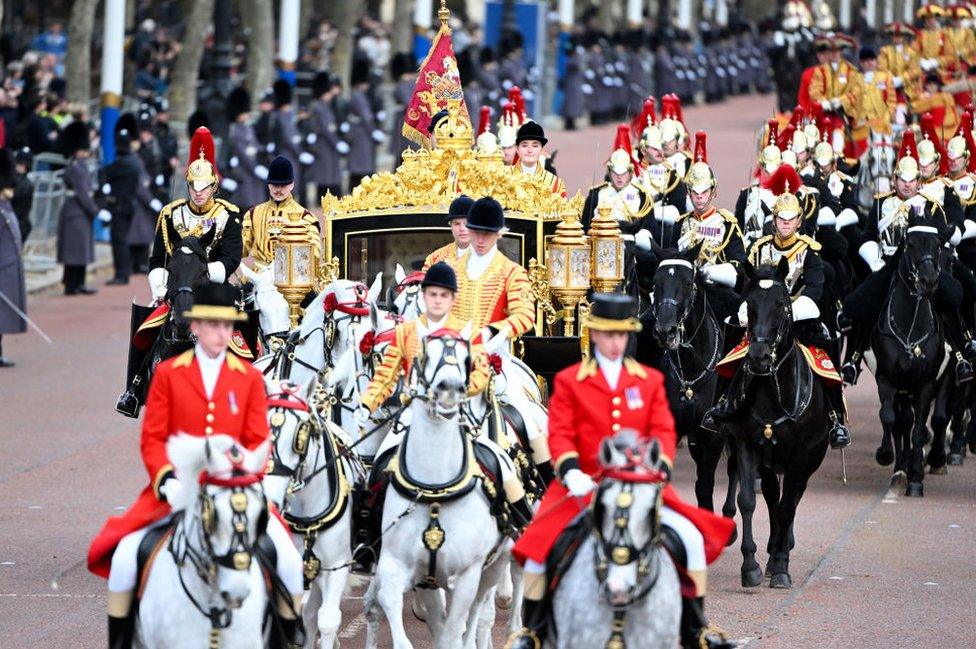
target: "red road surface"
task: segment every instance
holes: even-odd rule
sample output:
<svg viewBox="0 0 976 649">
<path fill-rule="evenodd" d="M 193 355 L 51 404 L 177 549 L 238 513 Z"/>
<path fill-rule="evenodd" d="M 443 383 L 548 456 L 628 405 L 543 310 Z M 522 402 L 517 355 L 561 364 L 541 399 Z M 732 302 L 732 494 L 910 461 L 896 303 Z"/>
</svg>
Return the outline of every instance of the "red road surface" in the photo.
<svg viewBox="0 0 976 649">
<path fill-rule="evenodd" d="M 5 338 L 5 352 L 19 364 L 13 370 L 0 370 L 0 645 L 7 647 L 96 647 L 105 645 L 104 582 L 87 573 L 83 562 L 88 543 L 105 518 L 130 504 L 147 479 L 138 455 L 138 424 L 112 412 L 123 378 L 129 300 L 149 296 L 142 277 L 135 277 L 129 287 L 106 287 L 95 297 L 38 296 L 29 300 L 30 313 L 54 340 L 50 346 L 33 334 Z M 791 564 L 795 585 L 791 591 L 740 588 L 738 546 L 729 549 L 711 570 L 708 610 L 713 622 L 754 647 L 972 647 L 972 618 L 976 608 L 972 587 L 976 580 L 976 457 L 944 476 L 926 476 L 924 500 L 886 494 L 889 470 L 875 465 L 873 455 L 880 433 L 874 384 L 867 376 L 850 394 L 855 442 L 847 454 L 849 484 L 841 484 L 840 454 L 832 451 L 813 480 L 797 514 L 796 545 Z M 685 111 L 690 130 L 708 129 L 711 161 L 719 181 L 720 205 L 730 208 L 739 188 L 746 182 L 755 147 L 755 132 L 773 106 L 770 98 L 746 98 Z M 552 133 L 551 148 L 559 150 L 558 169 L 572 192 L 599 180 L 614 135 L 612 126 L 568 134 Z M 361 600 L 352 596 L 343 604 L 342 646 L 362 646 Z M 679 491 L 692 499 L 693 464 L 681 450 L 676 475 Z M 417 647 L 430 647 L 424 628 L 410 619 L 408 630 Z M 757 543 L 765 547 L 765 509 L 760 497 L 756 513 Z M 496 625 L 496 647 L 503 638 L 502 623 Z"/>
</svg>

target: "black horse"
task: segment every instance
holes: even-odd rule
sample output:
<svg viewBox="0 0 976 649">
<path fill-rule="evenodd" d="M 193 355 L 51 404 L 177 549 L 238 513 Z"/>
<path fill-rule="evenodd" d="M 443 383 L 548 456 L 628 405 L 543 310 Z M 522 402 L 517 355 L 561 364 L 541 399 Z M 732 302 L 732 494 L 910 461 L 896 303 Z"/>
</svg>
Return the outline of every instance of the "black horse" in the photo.
<svg viewBox="0 0 976 649">
<path fill-rule="evenodd" d="M 193 307 L 193 286 L 208 279 L 206 250 L 196 237 L 184 237 L 173 250 L 167 268 L 168 274 L 165 301 L 169 307 L 168 317 L 149 341 L 136 341 L 139 337 L 136 332 L 154 308 L 133 305 L 133 340 L 129 350 L 126 391 L 120 395 L 116 407 L 117 412 L 136 418 L 147 396 L 149 383 L 157 364 L 190 348 L 195 344 L 184 313 Z"/>
<path fill-rule="evenodd" d="M 747 335 L 749 342 L 748 351 L 738 371 L 751 375 L 753 400 L 745 419 L 726 425 L 736 442 L 739 483 L 738 503 L 742 518 L 742 550 L 741 582 L 746 588 L 762 584 L 763 573 L 755 559 L 756 546 L 752 529 L 752 517 L 756 506 L 755 481 L 759 476 L 769 515 L 770 529 L 767 551 L 770 557 L 766 572 L 772 588 L 790 588 L 789 557 L 794 544 L 793 525 L 797 508 L 810 478 L 822 463 L 828 446 L 829 408 L 823 383 L 815 376 L 794 340 L 791 297 L 785 281 L 790 267 L 784 256 L 777 266 L 745 267 L 749 278 L 745 293 L 748 316 Z"/>
<path fill-rule="evenodd" d="M 727 434 L 711 432 L 700 425 L 704 414 L 713 403 L 716 384 L 715 366 L 723 356 L 724 344 L 722 328 L 707 297 L 706 288 L 695 263 L 700 249 L 696 246 L 681 253 L 672 253 L 656 247 L 655 252 L 660 259 L 653 281 L 653 304 L 650 318 L 645 318 L 647 327 L 638 340 L 641 351 L 651 344 L 658 349 L 656 364 L 665 376 L 666 388 L 678 435 L 687 439 L 690 453 L 696 464 L 696 496 L 699 507 L 714 511 L 713 492 L 715 484 L 715 473 L 728 439 Z M 722 509 L 723 515 L 730 518 L 735 515 L 735 484 L 734 459 L 730 456 L 728 463 L 729 483 L 727 496 Z"/>
<path fill-rule="evenodd" d="M 946 364 L 945 331 L 934 304 L 943 271 L 941 257 L 945 240 L 944 226 L 925 220 L 913 220 L 909 224 L 899 252 L 887 299 L 884 304 L 880 320 L 873 333 L 871 343 L 876 360 L 875 376 L 878 387 L 883 438 L 875 456 L 882 465 L 895 462 L 892 484 L 907 482 L 905 494 L 909 496 L 923 496 L 924 446 L 929 440 L 927 420 L 938 390 L 941 372 Z M 944 380 L 952 380 L 952 372 L 948 371 Z"/>
</svg>

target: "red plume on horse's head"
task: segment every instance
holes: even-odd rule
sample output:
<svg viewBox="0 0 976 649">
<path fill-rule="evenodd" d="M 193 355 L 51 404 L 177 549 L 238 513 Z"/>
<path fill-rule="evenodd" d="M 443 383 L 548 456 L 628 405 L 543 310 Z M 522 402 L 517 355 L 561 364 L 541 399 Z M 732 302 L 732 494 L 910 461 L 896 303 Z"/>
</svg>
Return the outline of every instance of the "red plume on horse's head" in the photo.
<svg viewBox="0 0 976 649">
<path fill-rule="evenodd" d="M 480 110 L 480 116 L 477 134 L 479 136 L 489 131 L 490 126 L 491 108 L 488 106 L 482 106 Z"/>
<path fill-rule="evenodd" d="M 791 165 L 784 163 L 770 176 L 764 184 L 765 188 L 770 190 L 773 194 L 778 196 L 787 192 L 795 194 L 802 184 L 799 174 Z"/>
<path fill-rule="evenodd" d="M 693 162 L 702 162 L 707 163 L 707 133 L 703 130 L 698 130 L 695 135 L 695 145 Z"/>
<path fill-rule="evenodd" d="M 778 125 L 778 121 L 774 118 L 770 118 L 767 123 L 767 134 L 765 146 L 777 144 L 779 126 Z"/>
<path fill-rule="evenodd" d="M 641 113 L 633 119 L 630 126 L 632 134 L 635 138 L 639 138 L 645 129 L 656 123 L 656 99 L 652 96 L 650 96 L 644 101 Z"/>
<path fill-rule="evenodd" d="M 509 102 L 514 105 L 515 114 L 519 121 L 519 125 L 525 122 L 528 118 L 523 95 L 520 87 L 514 85 L 509 89 L 508 96 Z"/>
</svg>

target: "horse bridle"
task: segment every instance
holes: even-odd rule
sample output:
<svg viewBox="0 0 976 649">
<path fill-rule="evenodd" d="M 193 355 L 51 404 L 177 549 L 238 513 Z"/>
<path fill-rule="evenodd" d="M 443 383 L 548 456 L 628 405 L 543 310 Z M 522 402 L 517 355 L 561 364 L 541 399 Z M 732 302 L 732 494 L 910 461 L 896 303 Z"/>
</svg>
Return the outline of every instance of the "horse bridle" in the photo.
<svg viewBox="0 0 976 649">
<path fill-rule="evenodd" d="M 754 376 L 775 376 L 778 371 L 783 364 L 791 355 L 794 348 L 792 345 L 781 358 L 777 359 L 784 332 L 788 327 L 775 327 L 776 334 L 773 338 L 753 336 L 748 331 L 750 345 L 753 343 L 764 344 L 770 347 L 772 363 L 769 372 L 757 374 L 748 368 L 748 363 L 745 370 Z M 781 286 L 787 296 L 787 306 L 783 309 L 785 318 L 787 322 L 792 322 L 789 303 L 789 293 L 784 282 L 767 278 L 758 281 L 763 282 L 770 282 L 768 289 L 777 286 Z"/>
<path fill-rule="evenodd" d="M 680 344 L 684 344 L 684 322 L 690 315 L 696 301 L 698 288 L 697 283 L 697 279 L 698 269 L 696 265 L 683 259 L 665 259 L 660 262 L 658 268 L 665 266 L 684 266 L 690 268 L 692 272 L 691 287 L 691 294 L 680 314 L 678 321 L 680 336 Z M 678 300 L 669 297 L 667 298 L 655 299 L 653 310 L 655 320 L 657 319 L 660 307 L 664 305 L 669 305 L 678 308 Z M 695 332 L 701 325 L 701 321 L 696 327 Z M 705 315 L 703 314 L 702 321 L 704 320 Z"/>
<path fill-rule="evenodd" d="M 935 333 L 935 326 L 927 327 L 919 339 L 912 341 L 911 336 L 917 323 L 921 306 L 924 302 L 928 307 L 931 319 L 935 322 L 935 315 L 932 309 L 932 300 L 918 294 L 916 288 L 919 267 L 926 262 L 931 262 L 938 272 L 939 268 L 939 262 L 935 255 L 925 254 L 917 261 L 912 259 L 910 255 L 903 252 L 902 259 L 898 265 L 897 276 L 899 281 L 903 283 L 910 296 L 915 297 L 915 304 L 912 315 L 912 320 L 907 332 L 903 335 L 895 329 L 895 323 L 891 313 L 892 299 L 889 295 L 885 311 L 885 323 L 890 334 L 909 356 L 922 357 L 921 345 Z M 924 228 L 924 232 L 931 234 L 938 234 L 937 230 L 930 226 L 912 226 L 906 229 L 903 242 L 903 246 L 907 247 L 907 237 L 917 228 Z M 905 276 L 905 267 L 909 276 Z"/>
<path fill-rule="evenodd" d="M 355 296 L 354 300 L 346 302 L 339 302 L 335 296 L 335 292 L 328 293 L 323 303 L 323 309 L 325 313 L 323 324 L 312 329 L 304 335 L 288 341 L 281 349 L 288 362 L 297 364 L 321 377 L 325 369 L 333 365 L 332 351 L 339 323 L 349 320 L 355 325 L 365 316 L 369 314 L 368 291 L 367 287 L 360 282 L 352 286 Z M 317 331 L 323 334 L 323 355 L 325 368 L 317 368 L 298 357 L 295 351 L 299 346 L 305 344 Z M 339 316 L 333 315 L 337 311 L 345 315 Z"/>
<path fill-rule="evenodd" d="M 422 391 L 411 389 L 412 397 L 431 402 L 434 398 L 431 382 L 437 377 L 440 370 L 446 366 L 461 366 L 457 354 L 458 344 L 462 344 L 467 353 L 464 366 L 464 381 L 466 385 L 470 377 L 471 367 L 470 342 L 461 337 L 460 334 L 451 330 L 443 329 L 428 335 L 422 342 L 420 352 L 411 369 L 412 378 L 411 385 L 415 382 L 422 387 Z M 440 340 L 443 344 L 443 352 L 431 375 L 432 379 L 428 380 L 424 371 L 428 359 L 427 346 L 430 340 Z"/>
</svg>

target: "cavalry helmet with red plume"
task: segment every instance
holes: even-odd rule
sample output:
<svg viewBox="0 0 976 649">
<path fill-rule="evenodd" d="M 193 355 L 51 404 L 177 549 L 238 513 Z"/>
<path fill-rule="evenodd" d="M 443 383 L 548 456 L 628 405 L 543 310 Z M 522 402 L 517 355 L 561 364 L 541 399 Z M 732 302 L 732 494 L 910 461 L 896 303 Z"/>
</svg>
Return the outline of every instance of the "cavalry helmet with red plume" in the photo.
<svg viewBox="0 0 976 649">
<path fill-rule="evenodd" d="M 782 164 L 766 181 L 763 186 L 777 196 L 786 193 L 795 194 L 802 185 L 802 181 L 796 169 L 788 164 Z"/>
<path fill-rule="evenodd" d="M 693 193 L 700 194 L 717 186 L 717 182 L 714 173 L 707 161 L 707 133 L 700 129 L 695 136 L 694 161 L 688 171 L 684 180 L 685 184 Z"/>
<path fill-rule="evenodd" d="M 194 190 L 199 191 L 208 186 L 216 185 L 220 179 L 215 160 L 215 143 L 210 130 L 205 127 L 198 127 L 194 133 L 190 143 L 188 164 L 185 175 L 187 183 L 191 185 Z"/>
</svg>

